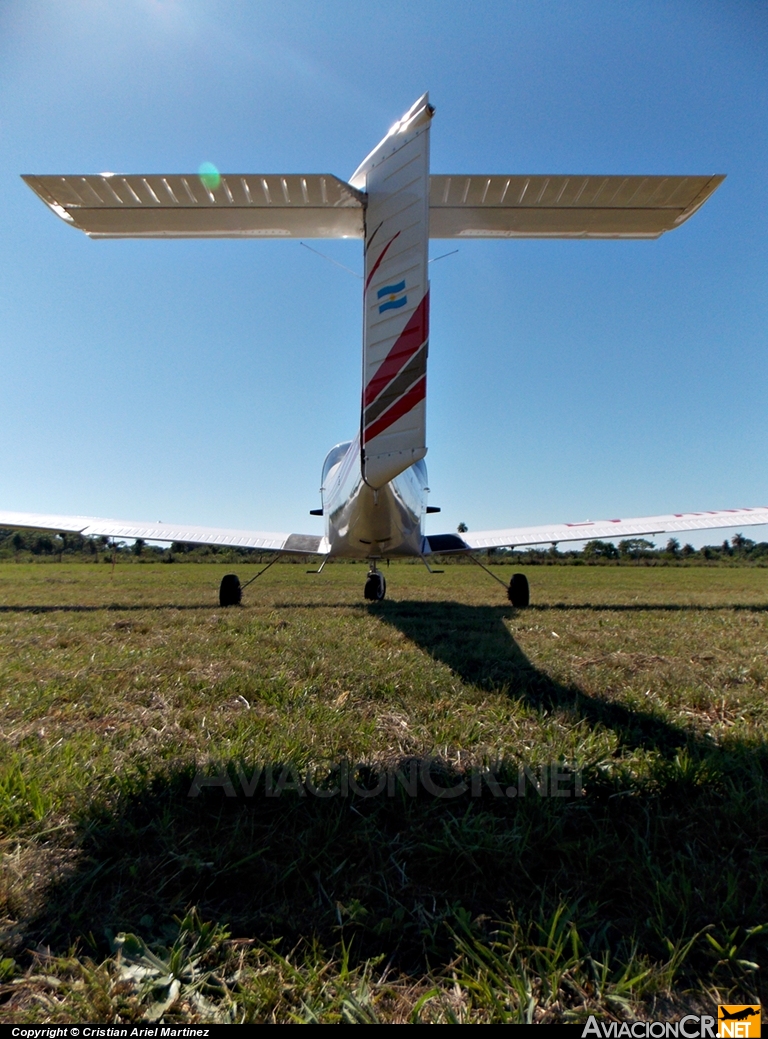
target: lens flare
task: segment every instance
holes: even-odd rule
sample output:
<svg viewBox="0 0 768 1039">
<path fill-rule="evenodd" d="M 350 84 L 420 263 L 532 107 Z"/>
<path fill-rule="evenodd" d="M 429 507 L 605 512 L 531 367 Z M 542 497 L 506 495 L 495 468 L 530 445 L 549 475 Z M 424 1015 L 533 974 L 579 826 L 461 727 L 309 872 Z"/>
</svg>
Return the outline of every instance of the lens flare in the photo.
<svg viewBox="0 0 768 1039">
<path fill-rule="evenodd" d="M 213 191 L 219 187 L 221 179 L 220 173 L 214 164 L 206 161 L 199 166 L 198 173 L 201 182 L 206 189 Z"/>
</svg>

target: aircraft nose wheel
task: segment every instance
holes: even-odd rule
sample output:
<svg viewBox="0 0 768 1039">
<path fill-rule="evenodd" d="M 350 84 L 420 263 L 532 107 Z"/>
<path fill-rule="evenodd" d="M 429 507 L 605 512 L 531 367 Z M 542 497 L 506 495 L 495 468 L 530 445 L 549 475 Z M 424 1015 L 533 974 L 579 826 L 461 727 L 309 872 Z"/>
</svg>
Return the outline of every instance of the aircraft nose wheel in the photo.
<svg viewBox="0 0 768 1039">
<path fill-rule="evenodd" d="M 525 608 L 529 606 L 530 599 L 529 586 L 528 581 L 525 575 L 519 573 L 513 575 L 510 581 L 507 594 L 510 601 L 515 608 Z"/>
<path fill-rule="evenodd" d="M 235 574 L 226 574 L 222 579 L 219 591 L 219 598 L 220 606 L 227 607 L 241 604 L 242 592 L 239 577 Z"/>
<path fill-rule="evenodd" d="M 385 598 L 386 590 L 386 581 L 383 574 L 377 570 L 373 569 L 368 573 L 364 589 L 364 598 L 371 601 L 380 601 Z"/>
</svg>

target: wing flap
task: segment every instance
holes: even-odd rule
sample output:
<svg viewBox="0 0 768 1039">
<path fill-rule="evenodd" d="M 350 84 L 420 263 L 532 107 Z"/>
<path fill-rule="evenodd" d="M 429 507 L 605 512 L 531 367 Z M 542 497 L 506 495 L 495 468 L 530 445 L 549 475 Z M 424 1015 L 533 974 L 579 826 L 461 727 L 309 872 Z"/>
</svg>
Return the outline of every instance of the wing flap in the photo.
<svg viewBox="0 0 768 1039">
<path fill-rule="evenodd" d="M 705 202 L 725 178 L 718 176 L 464 175 L 433 175 L 430 180 L 430 238 L 490 237 L 627 238 L 656 238 L 684 222 Z"/>
<path fill-rule="evenodd" d="M 515 548 L 572 541 L 607 540 L 700 530 L 760 525 L 768 524 L 768 507 L 748 508 L 634 518 L 547 525 L 463 533 L 460 537 L 454 534 L 429 536 L 427 540 L 433 552 L 480 550 L 499 547 Z"/>
<path fill-rule="evenodd" d="M 65 533 L 78 533 L 84 536 L 102 536 L 117 539 L 141 539 L 154 541 L 212 545 L 223 547 L 246 548 L 303 554 L 329 554 L 328 540 L 321 536 L 255 531 L 153 522 L 130 521 L 74 516 L 12 512 L 0 512 L 0 528 L 44 530 Z"/>
<path fill-rule="evenodd" d="M 92 176 L 23 176 L 26 183 L 59 217 L 94 238 L 109 237 L 180 238 L 191 237 L 237 238 L 242 237 L 313 237 L 324 238 L 363 237 L 364 195 L 336 176 L 323 174 L 221 175 L 217 187 L 207 187 L 198 175 L 102 175 Z"/>
</svg>

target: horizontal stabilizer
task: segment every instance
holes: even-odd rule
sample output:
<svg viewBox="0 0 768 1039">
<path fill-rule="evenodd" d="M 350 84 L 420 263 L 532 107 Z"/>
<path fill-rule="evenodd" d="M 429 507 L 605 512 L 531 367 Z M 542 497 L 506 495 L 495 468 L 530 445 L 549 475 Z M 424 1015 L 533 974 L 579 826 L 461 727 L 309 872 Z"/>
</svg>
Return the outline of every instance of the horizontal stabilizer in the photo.
<svg viewBox="0 0 768 1039">
<path fill-rule="evenodd" d="M 244 548 L 303 554 L 328 554 L 329 546 L 326 538 L 315 535 L 289 534 L 174 524 L 116 520 L 90 517 L 11 512 L 0 512 L 0 528 L 46 530 L 58 533 L 77 533 L 85 537 L 100 536 L 122 540 L 140 539 L 154 541 L 212 545 L 223 547 Z"/>
<path fill-rule="evenodd" d="M 432 175 L 430 179 L 430 237 L 434 239 L 492 237 L 555 238 L 656 238 L 684 222 L 706 201 L 723 180 L 724 176 L 710 176 L 474 175 Z"/>
<path fill-rule="evenodd" d="M 646 517 L 548 525 L 484 531 L 472 533 L 433 535 L 427 538 L 431 552 L 445 552 L 479 550 L 501 547 L 516 548 L 573 541 L 610 540 L 678 533 L 686 531 L 748 526 L 768 524 L 768 507 L 748 508 Z"/>
<path fill-rule="evenodd" d="M 58 216 L 91 237 L 202 238 L 362 238 L 367 195 L 330 174 L 221 174 L 215 187 L 207 186 L 198 175 L 105 175 L 27 176 L 22 178 Z M 723 176 L 663 176 L 431 175 L 429 182 L 429 238 L 656 238 L 687 220 L 724 180 Z"/>
<path fill-rule="evenodd" d="M 202 237 L 227 238 L 363 238 L 364 196 L 339 178 L 327 174 L 285 175 L 220 175 L 216 186 L 208 186 L 199 175 L 128 175 L 105 174 L 93 176 L 26 176 L 22 178 L 57 215 L 91 237 L 197 238 Z"/>
</svg>

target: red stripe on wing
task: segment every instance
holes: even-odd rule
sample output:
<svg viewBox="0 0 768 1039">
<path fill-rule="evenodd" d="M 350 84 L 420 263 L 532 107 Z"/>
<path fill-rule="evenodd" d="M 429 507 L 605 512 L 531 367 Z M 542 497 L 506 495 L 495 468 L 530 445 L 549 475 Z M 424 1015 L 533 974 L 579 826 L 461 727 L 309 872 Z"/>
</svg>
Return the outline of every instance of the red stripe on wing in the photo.
<svg viewBox="0 0 768 1039">
<path fill-rule="evenodd" d="M 427 292 L 407 323 L 390 351 L 366 387 L 363 398 L 363 409 L 367 408 L 396 376 L 407 362 L 428 338 L 429 330 L 429 293 Z"/>
<path fill-rule="evenodd" d="M 426 374 L 402 396 L 382 415 L 365 430 L 364 437 L 364 443 L 368 443 L 394 423 L 398 419 L 407 413 L 426 396 Z"/>
</svg>

